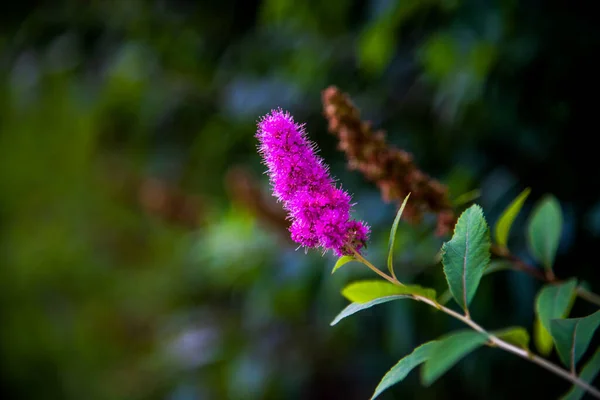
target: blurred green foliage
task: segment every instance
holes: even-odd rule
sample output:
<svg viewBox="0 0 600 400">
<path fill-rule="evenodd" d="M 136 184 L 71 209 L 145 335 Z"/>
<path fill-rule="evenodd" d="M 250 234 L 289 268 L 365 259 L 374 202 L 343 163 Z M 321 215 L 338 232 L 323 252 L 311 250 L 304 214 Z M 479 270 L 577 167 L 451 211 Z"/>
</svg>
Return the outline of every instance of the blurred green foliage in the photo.
<svg viewBox="0 0 600 400">
<path fill-rule="evenodd" d="M 458 326 L 413 304 L 387 304 L 330 328 L 329 322 L 347 304 L 338 292 L 349 280 L 373 274 L 351 263 L 332 276 L 333 257 L 296 251 L 282 230 L 264 223 L 234 194 L 237 181 L 226 178 L 233 167 L 243 167 L 268 192 L 253 137 L 257 117 L 278 106 L 289 109 L 307 128 L 341 183 L 355 194 L 356 212 L 374 226 L 368 257 L 379 265 L 385 264 L 387 237 L 395 212 L 394 205 L 383 206 L 376 189 L 346 168 L 321 115 L 319 92 L 331 83 L 350 93 L 367 118 L 388 131 L 389 141 L 412 152 L 422 168 L 448 183 L 453 197 L 481 187 L 483 207 L 490 222 L 525 186 L 532 186 L 532 199 L 552 191 L 565 206 L 564 232 L 554 271 L 561 277 L 575 274 L 594 283 L 594 243 L 600 235 L 598 187 L 593 181 L 595 148 L 576 135 L 594 128 L 595 102 L 578 93 L 591 91 L 598 75 L 590 59 L 600 41 L 595 15 L 582 4 L 566 6 L 559 2 L 450 0 L 294 1 L 286 0 L 198 2 L 189 0 L 63 0 L 50 3 L 21 1 L 0 10 L 0 385 L 10 398 L 85 399 L 365 399 L 371 394 L 381 376 L 413 347 Z M 567 386 L 513 358 L 485 350 L 466 360 L 430 388 L 421 388 L 415 377 L 380 398 L 505 398 L 511 393 L 554 394 Z M 524 275 L 506 274 L 492 282 L 483 278 L 473 314 L 490 328 L 531 322 L 533 299 L 537 284 Z M 431 236 L 432 220 L 420 226 L 399 225 L 396 249 L 397 275 L 409 281 L 416 276 L 430 287 L 444 287 L 437 255 L 442 239 Z M 517 217 L 510 234 L 523 240 L 523 220 Z M 494 304 L 495 316 L 486 315 Z"/>
</svg>

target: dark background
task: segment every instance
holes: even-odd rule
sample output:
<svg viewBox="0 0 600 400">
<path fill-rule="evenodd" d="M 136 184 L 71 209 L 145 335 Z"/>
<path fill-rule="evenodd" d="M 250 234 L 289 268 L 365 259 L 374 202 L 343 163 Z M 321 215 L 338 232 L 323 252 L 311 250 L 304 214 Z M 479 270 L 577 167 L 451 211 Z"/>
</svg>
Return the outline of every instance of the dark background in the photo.
<svg viewBox="0 0 600 400">
<path fill-rule="evenodd" d="M 321 112 L 320 92 L 332 83 L 350 94 L 364 117 L 388 133 L 388 141 L 411 152 L 422 169 L 449 185 L 452 198 L 476 188 L 491 225 L 511 199 L 528 185 L 533 192 L 514 226 L 509 244 L 514 253 L 529 259 L 524 235 L 527 214 L 537 199 L 550 192 L 560 200 L 566 220 L 555 271 L 559 277 L 579 276 L 600 291 L 596 274 L 600 218 L 597 154 L 598 72 L 594 59 L 600 43 L 600 29 L 591 2 L 450 0 L 286 1 L 101 1 L 10 1 L 0 7 L 0 389 L 13 399 L 368 399 L 383 374 L 413 347 L 462 326 L 423 305 L 404 302 L 386 304 L 329 327 L 329 322 L 347 304 L 338 291 L 348 282 L 374 274 L 352 263 L 332 276 L 333 256 L 300 251 L 288 240 L 277 203 L 271 198 L 253 137 L 257 119 L 273 108 L 284 107 L 306 126 L 334 174 L 354 196 L 356 215 L 373 225 L 368 259 L 382 266 L 396 205 L 383 203 L 376 188 L 356 172 L 349 171 Z M 463 399 L 552 398 L 568 390 L 568 384 L 532 364 L 487 347 L 469 356 L 430 388 L 420 387 L 417 370 L 381 398 Z M 532 330 L 534 296 L 541 284 L 522 274 L 504 272 L 484 279 L 474 302 L 472 316 L 489 330 L 518 324 Z M 396 261 L 399 278 L 444 289 L 444 277 L 434 258 L 443 240 L 432 235 L 432 217 L 417 226 L 400 224 Z M 274 218 L 256 212 L 257 190 Z M 571 315 L 582 316 L 594 310 L 578 300 Z"/>
</svg>

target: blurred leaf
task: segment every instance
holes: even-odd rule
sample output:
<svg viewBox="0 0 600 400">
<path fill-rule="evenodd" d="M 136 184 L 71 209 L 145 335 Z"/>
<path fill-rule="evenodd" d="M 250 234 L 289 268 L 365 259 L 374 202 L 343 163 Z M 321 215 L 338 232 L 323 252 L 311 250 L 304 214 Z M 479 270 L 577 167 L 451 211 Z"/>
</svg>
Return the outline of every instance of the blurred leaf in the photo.
<svg viewBox="0 0 600 400">
<path fill-rule="evenodd" d="M 379 396 L 384 391 L 393 385 L 401 381 L 416 367 L 423 363 L 429 358 L 430 354 L 436 343 L 435 340 L 431 342 L 428 342 L 414 349 L 412 353 L 403 358 L 386 373 L 376 388 L 374 393 L 371 398 L 372 400 Z"/>
<path fill-rule="evenodd" d="M 264 0 L 261 5 L 261 16 L 264 22 L 271 22 L 276 24 L 286 22 L 294 11 L 294 6 L 293 1 L 289 0 Z"/>
<path fill-rule="evenodd" d="M 544 356 L 549 356 L 552 351 L 553 345 L 553 340 L 550 334 L 542 324 L 540 319 L 536 317 L 534 324 L 534 328 L 533 330 L 536 347 L 539 353 Z"/>
<path fill-rule="evenodd" d="M 442 248 L 443 252 L 442 261 L 449 288 L 454 298 L 461 307 L 467 312 L 468 305 L 475 294 L 477 288 L 490 259 L 490 250 L 489 231 L 480 206 L 474 205 L 463 212 L 457 222 L 452 239 L 444 244 Z"/>
<path fill-rule="evenodd" d="M 339 258 L 333 268 L 331 273 L 333 274 L 335 271 L 344 265 L 352 261 L 358 261 L 352 256 L 347 255 Z"/>
<path fill-rule="evenodd" d="M 370 280 L 372 281 L 362 281 L 351 283 L 342 290 L 342 295 L 352 302 L 365 303 L 381 297 L 395 295 L 420 295 L 430 299 L 435 300 L 436 294 L 435 290 L 415 285 L 403 285 L 401 286 L 382 281 Z"/>
<path fill-rule="evenodd" d="M 273 25 L 295 31 L 299 34 L 304 32 L 316 30 L 318 21 L 312 13 L 313 8 L 306 3 L 299 3 L 292 0 L 267 0 L 261 3 L 261 12 L 260 19 L 263 24 L 269 25 Z"/>
<path fill-rule="evenodd" d="M 361 34 L 358 45 L 358 56 L 359 64 L 368 72 L 375 75 L 379 74 L 387 67 L 393 56 L 396 43 L 393 26 L 383 21 L 369 27 Z"/>
<path fill-rule="evenodd" d="M 405 207 L 410 195 L 410 192 L 405 198 L 400 207 L 397 213 L 391 229 L 389 240 L 388 251 L 388 255 L 387 264 L 389 272 L 390 272 L 394 278 L 395 276 L 393 265 L 393 255 L 395 242 L 395 238 L 398 225 Z"/>
<path fill-rule="evenodd" d="M 331 326 L 335 325 L 343 319 L 358 312 L 372 307 L 376 305 L 381 304 L 395 300 L 402 299 L 411 298 L 407 295 L 392 295 L 378 298 L 365 303 L 352 303 L 339 313 L 330 324 Z"/>
<path fill-rule="evenodd" d="M 560 318 L 565 318 L 568 314 L 569 309 L 572 304 L 575 294 L 575 288 L 577 284 L 577 280 L 573 278 L 561 284 L 553 284 L 544 286 L 539 292 L 536 299 L 536 313 L 546 331 L 550 332 L 550 320 Z"/>
<path fill-rule="evenodd" d="M 562 362 L 573 371 L 575 371 L 576 364 L 587 349 L 594 333 L 600 324 L 600 311 L 585 317 L 581 318 L 561 319 L 554 319 L 550 321 L 550 332 L 553 338 L 558 352 Z"/>
<path fill-rule="evenodd" d="M 496 59 L 496 47 L 491 43 L 483 41 L 479 41 L 472 46 L 469 53 L 468 60 L 470 68 L 473 70 L 475 76 L 479 78 L 485 78 L 489 73 L 491 67 Z"/>
<path fill-rule="evenodd" d="M 468 192 L 464 193 L 453 200 L 452 203 L 454 207 L 459 207 L 471 202 L 475 200 L 481 196 L 481 190 L 479 189 L 475 189 Z"/>
<path fill-rule="evenodd" d="M 591 384 L 600 371 L 600 349 L 597 349 L 593 356 L 586 364 L 579 374 L 579 378 L 584 381 Z M 579 386 L 573 385 L 570 391 L 565 394 L 560 400 L 578 400 L 582 398 L 586 391 Z"/>
<path fill-rule="evenodd" d="M 439 6 L 445 11 L 453 11 L 462 5 L 463 1 L 461 0 L 442 0 L 439 2 Z"/>
<path fill-rule="evenodd" d="M 496 336 L 501 339 L 524 349 L 528 349 L 530 337 L 526 329 L 522 327 L 511 327 L 499 331 L 491 332 Z"/>
<path fill-rule="evenodd" d="M 495 226 L 495 235 L 496 241 L 500 246 L 506 247 L 509 233 L 514 220 L 520 211 L 531 190 L 530 188 L 526 188 L 514 199 L 502 213 Z"/>
<path fill-rule="evenodd" d="M 432 3 L 436 2 L 437 0 L 405 0 L 396 3 L 396 9 L 393 15 L 396 23 L 400 24 L 405 21 L 416 12 L 420 9 L 430 5 Z"/>
<path fill-rule="evenodd" d="M 542 263 L 546 269 L 552 269 L 562 230 L 563 218 L 559 202 L 552 196 L 547 196 L 539 202 L 534 209 L 530 218 L 528 226 L 528 238 L 530 250 L 537 261 Z"/>
<path fill-rule="evenodd" d="M 463 166 L 454 166 L 447 175 L 445 182 L 450 193 L 463 193 L 453 200 L 453 205 L 458 207 L 458 199 L 465 195 L 481 189 L 473 189 L 479 183 L 475 181 L 474 171 L 473 171 Z"/>
<path fill-rule="evenodd" d="M 430 38 L 425 44 L 422 50 L 422 61 L 426 72 L 438 81 L 441 81 L 452 73 L 456 69 L 459 56 L 456 46 L 455 40 L 450 34 L 438 34 Z"/>
<path fill-rule="evenodd" d="M 436 380 L 448 370 L 468 354 L 482 345 L 489 339 L 486 335 L 475 331 L 461 331 L 454 332 L 439 339 L 431 351 L 421 371 L 421 376 L 423 384 L 428 386 Z"/>
<path fill-rule="evenodd" d="M 398 32 L 403 23 L 421 9 L 431 6 L 435 2 L 428 0 L 404 0 L 400 2 L 388 2 L 387 9 L 382 12 L 381 16 L 377 18 L 376 22 L 366 28 L 361 34 L 358 45 L 358 57 L 361 67 L 371 74 L 380 74 L 389 64 L 394 54 L 396 45 L 398 40 Z"/>
<path fill-rule="evenodd" d="M 448 289 L 442 293 L 437 300 L 439 304 L 444 305 L 448 303 L 453 297 L 451 291 Z"/>
</svg>

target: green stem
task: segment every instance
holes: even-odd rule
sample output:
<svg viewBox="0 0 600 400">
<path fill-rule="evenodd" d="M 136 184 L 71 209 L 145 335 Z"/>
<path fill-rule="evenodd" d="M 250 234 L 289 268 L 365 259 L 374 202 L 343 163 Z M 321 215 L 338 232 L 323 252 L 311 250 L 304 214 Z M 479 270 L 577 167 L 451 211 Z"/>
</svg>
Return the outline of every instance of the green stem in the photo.
<svg viewBox="0 0 600 400">
<path fill-rule="evenodd" d="M 412 295 L 416 300 L 424 302 L 461 321 L 476 331 L 480 332 L 488 336 L 490 340 L 490 346 L 497 347 L 514 354 L 524 359 L 528 360 L 582 388 L 595 398 L 600 398 L 600 391 L 570 372 L 545 359 L 538 356 L 526 350 L 511 344 L 491 334 L 475 322 L 470 318 L 445 307 L 430 299 L 417 295 Z"/>
<path fill-rule="evenodd" d="M 492 347 L 497 347 L 530 361 L 547 370 L 580 387 L 596 398 L 600 399 L 600 391 L 578 377 L 574 374 L 549 361 L 534 354 L 527 350 L 511 344 L 499 338 L 488 332 L 482 327 L 472 320 L 469 315 L 463 315 L 453 310 L 446 307 L 434 300 L 418 295 L 411 295 L 414 299 L 425 303 L 464 323 L 476 331 L 486 335 L 489 339 L 488 345 Z M 391 283 L 400 286 L 404 285 L 394 277 L 389 276 L 377 268 L 352 247 L 348 246 L 355 256 L 355 258 L 382 277 Z M 582 290 L 589 296 L 593 295 L 597 297 L 595 300 L 600 300 L 595 294 Z"/>
<path fill-rule="evenodd" d="M 367 260 L 352 246 L 347 246 L 353 253 L 355 258 L 362 263 L 368 267 L 376 273 L 391 283 L 402 286 L 404 285 L 394 277 L 388 275 L 377 268 L 371 263 Z"/>
</svg>

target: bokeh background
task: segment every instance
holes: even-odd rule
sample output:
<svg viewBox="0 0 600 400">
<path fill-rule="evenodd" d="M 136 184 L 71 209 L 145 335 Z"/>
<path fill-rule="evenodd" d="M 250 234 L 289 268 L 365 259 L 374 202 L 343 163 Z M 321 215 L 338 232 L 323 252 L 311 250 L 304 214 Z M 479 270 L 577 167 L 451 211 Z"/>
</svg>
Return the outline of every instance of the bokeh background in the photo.
<svg viewBox="0 0 600 400">
<path fill-rule="evenodd" d="M 287 237 L 279 206 L 271 196 L 253 137 L 257 119 L 275 106 L 287 109 L 303 122 L 339 181 L 354 194 L 356 215 L 373 225 L 368 257 L 381 266 L 396 205 L 383 203 L 377 189 L 357 172 L 349 171 L 322 114 L 320 92 L 332 83 L 350 94 L 365 118 L 388 133 L 388 141 L 412 153 L 420 167 L 449 186 L 452 199 L 476 188 L 490 223 L 522 188 L 532 186 L 532 195 L 513 229 L 510 245 L 517 254 L 528 257 L 523 234 L 528 209 L 545 193 L 554 193 L 561 202 L 566 220 L 556 268 L 559 277 L 580 276 L 598 290 L 596 253 L 600 231 L 600 210 L 596 140 L 598 72 L 593 59 L 600 43 L 600 30 L 595 13 L 584 4 L 557 1 L 427 0 L 318 1 L 268 0 L 94 0 L 20 1 L 0 6 L 0 388 L 11 399 L 367 399 L 383 374 L 413 347 L 461 325 L 419 304 L 394 302 L 366 311 L 331 328 L 328 323 L 347 304 L 338 292 L 346 283 L 373 273 L 352 263 L 332 276 L 333 256 L 299 250 Z M 381 397 L 385 399 L 462 399 L 551 398 L 569 385 L 523 360 L 489 348 L 472 354 L 430 388 L 420 386 L 417 372 Z M 471 314 L 490 329 L 513 325 L 533 326 L 533 299 L 540 284 L 520 273 L 501 273 L 483 280 Z M 421 224 L 400 226 L 396 262 L 399 277 L 443 289 L 445 281 L 435 257 L 443 240 L 431 234 L 436 221 L 426 218 Z M 574 314 L 591 311 L 587 305 L 576 302 Z"/>
</svg>

